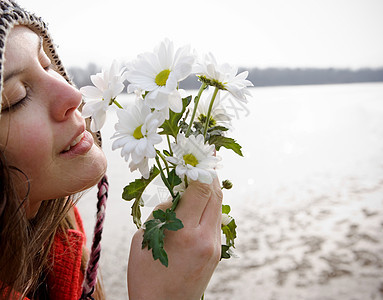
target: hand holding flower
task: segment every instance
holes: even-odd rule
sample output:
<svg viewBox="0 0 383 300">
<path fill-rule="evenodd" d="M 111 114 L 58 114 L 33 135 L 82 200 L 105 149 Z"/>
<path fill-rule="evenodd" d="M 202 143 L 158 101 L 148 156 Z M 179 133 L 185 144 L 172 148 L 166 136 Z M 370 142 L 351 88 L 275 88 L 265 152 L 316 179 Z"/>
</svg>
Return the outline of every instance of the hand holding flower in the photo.
<svg viewBox="0 0 383 300">
<path fill-rule="evenodd" d="M 132 241 L 128 267 L 128 287 L 130 299 L 143 299 L 147 300 L 156 299 L 170 300 L 175 299 L 195 300 L 200 299 L 206 287 L 221 256 L 221 215 L 222 193 L 217 176 L 211 184 L 205 184 L 192 180 L 184 193 L 176 210 L 177 216 L 183 221 L 184 229 L 177 231 L 165 231 L 165 248 L 171 263 L 165 269 L 158 261 L 154 261 L 150 252 L 141 248 L 143 229 L 138 230 Z M 170 207 L 173 203 L 163 203 L 155 209 L 165 210 Z"/>
</svg>

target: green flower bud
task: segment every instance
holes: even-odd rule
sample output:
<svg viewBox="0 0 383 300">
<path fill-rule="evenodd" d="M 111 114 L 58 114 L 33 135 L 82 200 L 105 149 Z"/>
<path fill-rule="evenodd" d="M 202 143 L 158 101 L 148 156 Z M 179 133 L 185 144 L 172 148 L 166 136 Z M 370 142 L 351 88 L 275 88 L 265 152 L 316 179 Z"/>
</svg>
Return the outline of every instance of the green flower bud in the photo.
<svg viewBox="0 0 383 300">
<path fill-rule="evenodd" d="M 228 189 L 228 190 L 232 188 L 233 186 L 232 182 L 228 180 L 224 180 L 223 182 L 222 180 L 222 188 L 227 189 Z"/>
</svg>

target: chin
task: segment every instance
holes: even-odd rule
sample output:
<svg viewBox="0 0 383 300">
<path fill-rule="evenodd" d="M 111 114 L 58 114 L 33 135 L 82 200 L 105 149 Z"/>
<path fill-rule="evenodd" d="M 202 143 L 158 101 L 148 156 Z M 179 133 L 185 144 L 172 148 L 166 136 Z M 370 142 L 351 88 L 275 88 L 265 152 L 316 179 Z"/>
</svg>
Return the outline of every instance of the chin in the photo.
<svg viewBox="0 0 383 300">
<path fill-rule="evenodd" d="M 99 147 L 95 145 L 94 147 L 97 155 L 92 155 L 92 161 L 88 164 L 83 164 L 83 176 L 78 177 L 79 184 L 81 182 L 81 186 L 75 193 L 92 187 L 98 183 L 102 178 L 105 174 L 107 169 L 107 163 L 106 158 L 103 152 Z"/>
<path fill-rule="evenodd" d="M 80 157 L 77 159 L 66 161 L 65 164 L 62 164 L 47 175 L 46 173 L 42 174 L 41 177 L 31 181 L 29 197 L 32 203 L 37 203 L 44 200 L 62 198 L 86 190 L 96 185 L 106 173 L 107 167 L 106 157 L 103 152 L 98 146 L 94 145 L 87 155 Z"/>
</svg>

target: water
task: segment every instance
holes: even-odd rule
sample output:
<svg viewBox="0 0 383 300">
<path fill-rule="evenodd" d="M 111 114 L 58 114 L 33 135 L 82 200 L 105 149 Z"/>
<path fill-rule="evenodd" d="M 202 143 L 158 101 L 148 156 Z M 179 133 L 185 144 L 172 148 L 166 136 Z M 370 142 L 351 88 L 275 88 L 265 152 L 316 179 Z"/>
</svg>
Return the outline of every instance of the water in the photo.
<svg viewBox="0 0 383 300">
<path fill-rule="evenodd" d="M 371 190 L 383 184 L 383 83 L 365 84 L 271 87 L 251 89 L 252 97 L 246 107 L 236 104 L 236 108 L 229 108 L 234 102 L 226 101 L 228 112 L 233 115 L 233 130 L 228 136 L 235 138 L 243 148 L 244 157 L 240 157 L 225 149 L 220 152 L 223 167 L 218 172 L 220 179 L 231 179 L 235 188 L 224 193 L 224 202 L 231 205 L 239 226 L 259 226 L 259 223 L 249 223 L 251 218 L 248 211 L 254 210 L 272 214 L 276 211 L 304 211 L 309 207 L 317 207 L 318 199 L 331 198 L 332 203 L 343 203 L 342 216 L 348 207 L 353 207 L 350 201 L 350 191 L 357 189 L 371 196 Z M 109 138 L 113 133 L 115 118 L 113 114 L 109 114 L 107 124 L 103 131 L 104 143 L 103 147 L 109 162 L 110 193 L 103 237 L 102 267 L 106 289 L 110 299 L 127 299 L 126 284 L 126 268 L 131 236 L 135 229 L 130 216 L 130 203 L 121 200 L 121 193 L 124 186 L 138 175 L 130 173 L 127 165 L 117 151 L 111 151 L 111 142 Z M 91 190 L 79 204 L 90 242 L 95 210 L 95 191 Z M 261 249 L 251 245 L 258 237 L 251 236 L 244 228 L 242 244 L 239 236 L 238 252 L 248 259 L 247 254 L 251 251 L 262 256 Z M 222 266 L 213 278 L 207 293 L 209 299 L 225 299 L 220 292 L 218 280 L 226 270 Z M 363 203 L 365 209 L 374 210 L 381 209 L 381 189 Z M 234 298 L 253 299 L 251 294 L 247 297 L 233 288 L 227 295 Z M 121 102 L 128 103 L 132 98 L 125 95 Z M 277 295 L 265 294 L 263 299 L 271 299 Z M 289 299 L 302 299 L 293 293 Z M 222 265 L 230 269 L 230 261 Z M 151 209 L 144 210 L 144 219 Z M 250 285 L 256 286 L 256 282 L 249 282 Z M 340 294 L 332 291 L 339 298 Z M 238 268 L 240 263 L 236 262 Z"/>
</svg>

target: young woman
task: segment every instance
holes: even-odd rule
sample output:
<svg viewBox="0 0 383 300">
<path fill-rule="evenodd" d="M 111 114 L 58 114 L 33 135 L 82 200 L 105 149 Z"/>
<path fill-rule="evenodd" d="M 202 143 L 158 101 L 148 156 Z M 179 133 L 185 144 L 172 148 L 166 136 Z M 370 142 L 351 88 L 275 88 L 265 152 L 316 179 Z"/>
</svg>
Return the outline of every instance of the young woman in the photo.
<svg viewBox="0 0 383 300">
<path fill-rule="evenodd" d="M 0 74 L 1 102 L 0 127 L 0 299 L 81 299 L 83 291 L 82 286 L 89 253 L 84 249 L 85 239 L 80 216 L 75 206 L 79 193 L 101 181 L 105 185 L 106 159 L 99 145 L 99 139 L 88 131 L 86 124 L 79 111 L 83 97 L 71 83 L 56 53 L 45 24 L 38 18 L 22 9 L 12 0 L 0 0 Z M 200 299 L 220 258 L 220 231 L 222 194 L 217 179 L 210 185 L 192 182 L 184 194 L 177 210 L 177 216 L 183 220 L 184 228 L 178 232 L 166 232 L 166 248 L 170 261 L 168 269 L 152 259 L 151 252 L 141 248 L 142 234 L 140 230 L 133 236 L 127 272 L 129 299 Z M 99 281 L 93 291 L 82 298 L 106 299 Z"/>
</svg>

